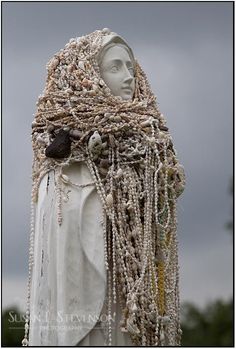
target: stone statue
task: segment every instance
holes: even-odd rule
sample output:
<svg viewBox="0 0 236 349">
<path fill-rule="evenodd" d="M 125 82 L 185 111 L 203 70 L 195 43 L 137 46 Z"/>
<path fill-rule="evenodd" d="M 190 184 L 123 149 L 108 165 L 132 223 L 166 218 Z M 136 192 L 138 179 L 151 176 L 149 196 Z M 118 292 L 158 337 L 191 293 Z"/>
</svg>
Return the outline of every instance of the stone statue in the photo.
<svg viewBox="0 0 236 349">
<path fill-rule="evenodd" d="M 23 345 L 38 346 L 75 346 L 112 345 L 119 346 L 148 345 L 179 345 L 181 334 L 179 319 L 177 242 L 176 237 L 176 199 L 184 189 L 185 181 L 183 167 L 179 165 L 175 150 L 163 116 L 158 110 L 145 75 L 135 59 L 132 51 L 123 38 L 107 29 L 74 39 L 48 63 L 48 75 L 44 94 L 39 97 L 37 114 L 33 123 L 32 140 L 34 152 L 32 202 L 31 241 L 29 266 L 28 305 Z"/>
</svg>

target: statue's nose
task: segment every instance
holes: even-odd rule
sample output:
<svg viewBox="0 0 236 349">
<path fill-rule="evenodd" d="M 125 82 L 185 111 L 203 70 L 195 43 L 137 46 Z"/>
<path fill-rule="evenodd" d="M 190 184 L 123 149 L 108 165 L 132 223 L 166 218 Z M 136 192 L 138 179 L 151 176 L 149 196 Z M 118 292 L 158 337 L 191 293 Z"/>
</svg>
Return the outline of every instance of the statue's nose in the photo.
<svg viewBox="0 0 236 349">
<path fill-rule="evenodd" d="M 127 67 L 125 67 L 125 74 L 124 83 L 125 83 L 129 84 L 133 81 L 134 77 L 131 73 Z"/>
<path fill-rule="evenodd" d="M 124 80 L 124 83 L 131 84 L 133 80 L 134 79 L 132 75 L 128 76 L 126 76 Z"/>
</svg>

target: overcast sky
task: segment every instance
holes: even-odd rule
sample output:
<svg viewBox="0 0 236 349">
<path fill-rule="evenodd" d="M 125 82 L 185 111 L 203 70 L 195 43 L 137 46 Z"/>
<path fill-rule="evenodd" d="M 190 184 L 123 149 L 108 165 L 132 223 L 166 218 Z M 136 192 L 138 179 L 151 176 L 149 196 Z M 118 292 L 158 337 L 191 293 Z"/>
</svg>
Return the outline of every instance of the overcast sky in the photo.
<svg viewBox="0 0 236 349">
<path fill-rule="evenodd" d="M 3 306 L 15 303 L 25 308 L 28 262 L 29 224 L 32 156 L 30 135 L 33 116 L 37 99 L 44 87 L 46 75 L 46 64 L 50 58 L 66 44 L 70 38 L 87 34 L 95 30 L 107 27 L 124 37 L 132 48 L 136 57 L 147 74 L 153 90 L 157 96 L 160 109 L 165 116 L 180 160 L 186 170 L 186 188 L 178 204 L 178 222 L 179 254 L 181 278 L 180 283 L 181 301 L 187 300 L 203 306 L 207 301 L 220 297 L 227 300 L 232 294 L 232 236 L 225 228 L 225 224 L 232 219 L 232 197 L 229 193 L 229 183 L 232 176 L 233 118 L 232 103 L 233 105 L 232 32 L 233 4 L 228 2 L 203 2 L 189 3 L 185 2 L 95 3 L 26 2 L 16 3 L 4 2 L 2 15 L 3 25 L 2 29 L 3 95 L 3 223 L 2 246 L 3 286 Z"/>
</svg>

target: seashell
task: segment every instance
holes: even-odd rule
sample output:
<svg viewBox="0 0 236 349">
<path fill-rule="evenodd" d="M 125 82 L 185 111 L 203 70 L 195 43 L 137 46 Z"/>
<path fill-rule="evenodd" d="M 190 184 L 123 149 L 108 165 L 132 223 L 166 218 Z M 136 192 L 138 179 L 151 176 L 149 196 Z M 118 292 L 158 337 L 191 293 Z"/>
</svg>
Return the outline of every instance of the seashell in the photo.
<svg viewBox="0 0 236 349">
<path fill-rule="evenodd" d="M 146 298 L 142 295 L 141 297 L 140 295 L 140 301 L 143 303 L 144 302 Z"/>
<path fill-rule="evenodd" d="M 185 179 L 185 174 L 184 167 L 182 165 L 178 164 L 176 164 L 175 167 L 175 169 L 179 177 L 180 181 L 182 180 L 183 182 Z"/>
<path fill-rule="evenodd" d="M 110 118 L 112 115 L 113 114 L 106 112 L 108 113 L 104 113 L 104 117 L 108 119 L 109 118 L 110 120 Z"/>
<path fill-rule="evenodd" d="M 87 87 L 91 86 L 92 82 L 89 80 L 85 78 L 84 78 L 81 83 L 83 85 L 81 86 Z"/>
<path fill-rule="evenodd" d="M 113 205 L 113 197 L 111 193 L 109 193 L 106 197 L 106 202 L 109 208 L 110 207 Z"/>
<path fill-rule="evenodd" d="M 22 346 L 28 346 L 28 342 L 27 338 L 24 338 L 22 341 Z"/>
<path fill-rule="evenodd" d="M 109 88 L 105 88 L 104 91 L 107 95 L 108 94 L 110 93 L 110 89 Z"/>
<path fill-rule="evenodd" d="M 52 133 L 53 132 L 55 128 L 54 125 L 52 125 L 52 124 L 48 126 L 47 129 L 48 133 Z"/>
<path fill-rule="evenodd" d="M 138 308 L 137 307 L 136 303 L 134 303 L 131 307 L 131 311 L 136 312 Z M 133 282 L 133 279 L 132 280 Z"/>
<path fill-rule="evenodd" d="M 51 102 L 48 100 L 46 103 L 46 107 L 51 108 L 52 106 Z"/>
<path fill-rule="evenodd" d="M 130 332 L 132 334 L 139 334 L 140 332 L 140 331 L 137 326 L 137 325 L 134 324 L 132 320 L 128 319 L 127 322 L 127 328 L 128 332 Z"/>
<path fill-rule="evenodd" d="M 166 258 L 165 254 L 163 250 L 159 249 L 156 256 L 157 263 L 160 262 L 165 262 Z"/>
<path fill-rule="evenodd" d="M 166 134 L 164 132 L 160 131 L 158 135 L 160 139 L 165 139 L 166 138 Z"/>
<path fill-rule="evenodd" d="M 79 83 L 76 83 L 75 86 L 76 90 L 80 91 L 81 89 L 81 87 Z"/>
<path fill-rule="evenodd" d="M 102 152 L 103 155 L 105 156 L 109 155 L 109 150 L 108 149 L 104 149 Z"/>
<path fill-rule="evenodd" d="M 65 110 L 63 108 L 59 108 L 61 109 L 58 109 L 57 114 L 60 118 L 60 115 L 62 117 L 66 114 Z"/>
<path fill-rule="evenodd" d="M 168 324 L 170 321 L 170 317 L 169 316 L 165 316 L 162 318 L 163 324 Z"/>
<path fill-rule="evenodd" d="M 94 122 L 96 123 L 100 120 L 101 116 L 100 115 L 96 115 L 95 119 L 94 117 Z"/>
<path fill-rule="evenodd" d="M 109 141 L 112 148 L 116 147 L 115 146 L 115 139 L 113 135 L 109 134 Z"/>
<path fill-rule="evenodd" d="M 154 312 L 149 313 L 149 315 L 148 315 L 150 320 L 153 322 L 157 321 L 156 320 L 157 315 L 156 312 L 152 311 Z"/>
<path fill-rule="evenodd" d="M 35 121 L 33 121 L 31 125 L 32 128 L 37 127 L 38 123 Z"/>
<path fill-rule="evenodd" d="M 102 159 L 100 162 L 101 167 L 106 168 L 110 167 L 109 166 L 110 161 L 107 159 Z"/>
<path fill-rule="evenodd" d="M 93 80 L 96 85 L 99 84 L 99 79 L 98 78 L 94 78 L 94 80 Z"/>
<path fill-rule="evenodd" d="M 91 85 L 92 90 L 96 93 L 98 92 L 98 86 L 94 84 Z"/>
<path fill-rule="evenodd" d="M 84 70 L 84 62 L 81 61 L 78 63 L 78 67 L 83 70 Z"/>
<path fill-rule="evenodd" d="M 93 90 L 89 90 L 91 91 L 88 91 L 88 94 L 91 96 L 95 96 L 96 94 L 97 93 Z"/>
<path fill-rule="evenodd" d="M 110 122 L 111 121 L 115 121 L 115 116 L 111 114 L 109 117 Z"/>
<path fill-rule="evenodd" d="M 68 68 L 67 66 L 67 70 L 70 74 L 74 69 L 74 65 L 73 64 L 69 64 Z"/>
<path fill-rule="evenodd" d="M 128 200 L 125 204 L 126 209 L 131 203 L 130 199 L 129 202 Z"/>
<path fill-rule="evenodd" d="M 168 128 L 166 126 L 162 125 L 161 126 L 160 124 L 159 129 L 163 131 L 168 131 Z"/>
<path fill-rule="evenodd" d="M 127 328 L 125 326 L 121 326 L 123 327 L 120 327 L 121 332 L 125 332 L 124 333 L 128 332 Z"/>
<path fill-rule="evenodd" d="M 179 328 L 177 331 L 179 335 L 182 335 L 183 332 L 182 329 Z"/>
<path fill-rule="evenodd" d="M 107 142 L 103 142 L 102 144 L 102 148 L 105 149 L 107 146 Z"/>
<path fill-rule="evenodd" d="M 102 31 L 102 33 L 106 34 L 110 34 L 111 30 L 108 28 L 103 28 Z"/>
<path fill-rule="evenodd" d="M 117 178 L 120 178 L 123 174 L 123 170 L 120 168 L 118 169 L 116 174 Z"/>
<path fill-rule="evenodd" d="M 120 151 L 123 152 L 126 148 L 126 144 L 121 144 L 119 147 Z"/>
<path fill-rule="evenodd" d="M 71 88 L 69 88 L 64 91 L 69 94 L 73 94 L 73 92 Z"/>
<path fill-rule="evenodd" d="M 78 139 L 82 137 L 82 132 L 78 130 L 71 130 L 70 132 L 70 136 L 74 138 L 74 139 Z"/>
<path fill-rule="evenodd" d="M 169 177 L 170 175 L 171 177 L 174 173 L 175 175 L 175 169 L 172 167 L 167 167 Z"/>
<path fill-rule="evenodd" d="M 136 237 L 137 235 L 137 234 L 136 230 L 132 230 L 131 235 L 131 236 Z M 135 266 L 137 267 L 136 264 Z"/>
<path fill-rule="evenodd" d="M 91 68 L 90 62 L 89 64 L 86 60 L 85 65 L 85 69 L 87 70 Z"/>
<path fill-rule="evenodd" d="M 93 155 L 93 161 L 97 161 L 98 157 L 98 155 L 99 154 L 93 153 L 92 157 Z"/>
<path fill-rule="evenodd" d="M 68 183 L 69 181 L 69 177 L 67 175 L 63 174 L 62 173 L 61 178 L 64 183 Z"/>
<path fill-rule="evenodd" d="M 134 209 L 132 205 L 129 205 L 127 208 L 127 209 L 131 214 L 134 210 Z"/>
<path fill-rule="evenodd" d="M 100 169 L 99 170 L 102 175 L 106 176 L 107 174 L 107 168 L 100 167 Z"/>
<path fill-rule="evenodd" d="M 141 122 L 140 126 L 141 124 L 141 127 L 145 127 L 150 126 L 151 123 L 150 120 L 146 120 L 146 121 Z"/>
<path fill-rule="evenodd" d="M 114 121 L 119 122 L 121 121 L 121 117 L 119 115 L 115 115 L 114 117 Z"/>
<path fill-rule="evenodd" d="M 156 142 L 156 138 L 154 137 L 150 137 L 149 140 L 150 144 L 155 144 Z"/>
<path fill-rule="evenodd" d="M 41 137 L 43 136 L 38 136 L 37 138 L 37 142 L 41 144 L 45 144 L 47 142 Z"/>
<path fill-rule="evenodd" d="M 149 304 L 149 308 L 151 311 L 155 310 L 155 305 L 153 304 Z"/>
<path fill-rule="evenodd" d="M 72 96 L 71 99 L 72 102 L 77 102 L 78 101 L 78 97 L 76 96 Z M 75 109 L 70 110 L 73 112 L 75 112 Z"/>
<path fill-rule="evenodd" d="M 95 131 L 89 139 L 88 146 L 89 150 L 93 153 L 97 154 L 101 154 L 100 153 L 102 149 L 102 140 L 100 134 L 99 135 L 98 131 Z"/>
<path fill-rule="evenodd" d="M 164 341 L 165 339 L 165 335 L 163 331 L 161 331 L 160 334 L 160 341 Z"/>
<path fill-rule="evenodd" d="M 58 58 L 54 58 L 51 62 L 50 65 L 50 69 L 54 69 L 58 66 L 59 62 Z"/>
<path fill-rule="evenodd" d="M 63 84 L 60 82 L 58 82 L 57 85 L 59 89 L 62 89 L 63 88 Z"/>
</svg>

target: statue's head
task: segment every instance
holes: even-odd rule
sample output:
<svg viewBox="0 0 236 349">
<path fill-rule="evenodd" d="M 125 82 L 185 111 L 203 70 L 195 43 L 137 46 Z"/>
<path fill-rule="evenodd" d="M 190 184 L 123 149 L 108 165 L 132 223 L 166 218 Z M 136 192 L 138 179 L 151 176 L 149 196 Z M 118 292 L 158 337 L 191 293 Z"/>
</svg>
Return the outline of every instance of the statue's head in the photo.
<svg viewBox="0 0 236 349">
<path fill-rule="evenodd" d="M 131 48 L 127 44 L 124 39 L 119 36 L 115 33 L 111 33 L 103 38 L 102 47 L 97 58 L 101 76 L 104 81 L 111 91 L 114 96 L 120 96 L 124 100 L 129 100 L 133 98 L 135 86 L 135 78 L 134 73 L 135 69 L 135 62 L 133 54 Z"/>
<path fill-rule="evenodd" d="M 90 104 L 93 99 L 93 104 L 110 103 L 114 105 L 120 103 L 127 102 L 127 106 L 139 102 L 146 106 L 148 104 L 155 104 L 155 97 L 151 90 L 146 77 L 140 66 L 134 56 L 130 47 L 122 37 L 106 28 L 96 31 L 84 36 L 70 39 L 63 49 L 54 55 L 47 65 L 48 73 L 45 89 L 45 93 L 64 94 L 69 96 L 71 106 L 76 106 L 77 102 L 77 98 L 89 99 Z"/>
</svg>

